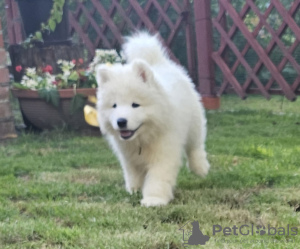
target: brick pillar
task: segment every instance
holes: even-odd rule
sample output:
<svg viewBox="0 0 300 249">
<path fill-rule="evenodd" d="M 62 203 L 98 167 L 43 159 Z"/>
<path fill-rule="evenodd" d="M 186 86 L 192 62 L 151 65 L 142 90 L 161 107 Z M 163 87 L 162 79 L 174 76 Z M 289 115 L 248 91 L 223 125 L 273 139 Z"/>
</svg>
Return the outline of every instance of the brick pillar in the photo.
<svg viewBox="0 0 300 249">
<path fill-rule="evenodd" d="M 11 138 L 15 138 L 16 136 L 11 108 L 9 100 L 9 73 L 7 68 L 6 67 L 6 52 L 4 48 L 3 37 L 2 27 L 1 22 L 1 17 L 0 20 L 0 140 L 5 139 Z"/>
</svg>

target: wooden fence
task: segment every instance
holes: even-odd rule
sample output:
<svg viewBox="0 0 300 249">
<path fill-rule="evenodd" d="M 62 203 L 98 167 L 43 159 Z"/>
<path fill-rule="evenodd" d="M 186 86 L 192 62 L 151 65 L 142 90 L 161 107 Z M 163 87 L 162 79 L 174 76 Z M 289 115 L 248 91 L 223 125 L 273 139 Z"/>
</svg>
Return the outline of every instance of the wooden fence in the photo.
<svg viewBox="0 0 300 249">
<path fill-rule="evenodd" d="M 162 40 L 169 49 L 171 59 L 179 58 L 179 62 L 187 67 L 192 77 L 198 84 L 198 89 L 207 101 L 211 100 L 213 105 L 218 106 L 218 95 L 233 91 L 243 98 L 252 93 L 259 93 L 270 99 L 270 94 L 284 94 L 289 100 L 294 100 L 299 93 L 300 79 L 300 13 L 299 8 L 300 0 L 231 0 L 135 0 L 88 0 L 72 2 L 70 18 L 70 31 L 74 39 L 84 42 L 89 52 L 89 58 L 93 56 L 95 48 L 118 48 L 122 42 L 122 36 L 139 29 L 147 29 L 151 32 L 159 32 Z M 9 33 L 11 43 L 16 43 L 20 41 L 21 28 L 14 0 L 6 0 L 7 6 Z"/>
<path fill-rule="evenodd" d="M 260 93 L 269 99 L 271 94 L 283 94 L 290 100 L 295 100 L 298 93 L 299 95 L 300 77 L 300 9 L 300 0 L 287 1 L 277 0 L 260 1 L 248 0 L 238 1 L 219 0 L 219 9 L 212 21 L 216 36 L 220 40 L 219 44 L 212 55 L 214 61 L 218 66 L 223 76 L 218 88 L 218 94 L 221 95 L 229 89 L 234 90 L 241 98 L 245 98 L 248 93 Z"/>
</svg>

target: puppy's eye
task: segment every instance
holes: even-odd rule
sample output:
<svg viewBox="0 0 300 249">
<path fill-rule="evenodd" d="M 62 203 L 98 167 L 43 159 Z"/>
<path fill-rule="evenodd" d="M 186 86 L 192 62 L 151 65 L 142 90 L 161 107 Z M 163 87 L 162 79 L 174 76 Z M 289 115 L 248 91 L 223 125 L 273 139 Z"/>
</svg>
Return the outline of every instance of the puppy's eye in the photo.
<svg viewBox="0 0 300 249">
<path fill-rule="evenodd" d="M 132 107 L 134 108 L 138 108 L 140 105 L 136 103 L 132 103 Z"/>
<path fill-rule="evenodd" d="M 111 107 L 116 108 L 117 106 L 117 104 L 115 104 Z"/>
</svg>

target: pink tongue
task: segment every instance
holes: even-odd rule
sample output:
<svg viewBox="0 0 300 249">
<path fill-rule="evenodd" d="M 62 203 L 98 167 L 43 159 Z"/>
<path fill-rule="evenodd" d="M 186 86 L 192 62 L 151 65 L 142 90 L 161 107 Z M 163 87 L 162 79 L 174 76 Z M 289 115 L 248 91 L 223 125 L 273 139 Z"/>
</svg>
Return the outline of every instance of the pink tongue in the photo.
<svg viewBox="0 0 300 249">
<path fill-rule="evenodd" d="M 132 131 L 120 131 L 122 137 L 128 137 L 132 135 Z"/>
</svg>

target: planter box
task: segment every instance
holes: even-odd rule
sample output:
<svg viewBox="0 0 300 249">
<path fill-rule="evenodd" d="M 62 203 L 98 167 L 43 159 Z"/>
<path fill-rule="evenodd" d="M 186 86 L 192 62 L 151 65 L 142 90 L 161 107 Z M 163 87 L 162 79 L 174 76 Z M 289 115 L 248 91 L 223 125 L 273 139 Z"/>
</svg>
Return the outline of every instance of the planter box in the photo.
<svg viewBox="0 0 300 249">
<path fill-rule="evenodd" d="M 67 89 L 59 90 L 60 100 L 60 104 L 58 108 L 57 108 L 40 98 L 37 91 L 31 90 L 27 90 L 11 89 L 12 93 L 14 97 L 18 98 L 21 110 L 26 119 L 34 126 L 41 130 L 49 130 L 62 127 L 67 126 L 75 130 L 87 130 L 87 129 L 100 132 L 98 128 L 91 127 L 85 122 L 84 115 L 83 111 L 79 111 L 71 116 L 71 101 L 74 95 L 74 89 Z M 85 96 L 96 95 L 96 89 L 86 88 L 88 89 L 77 89 L 76 92 Z"/>
</svg>

